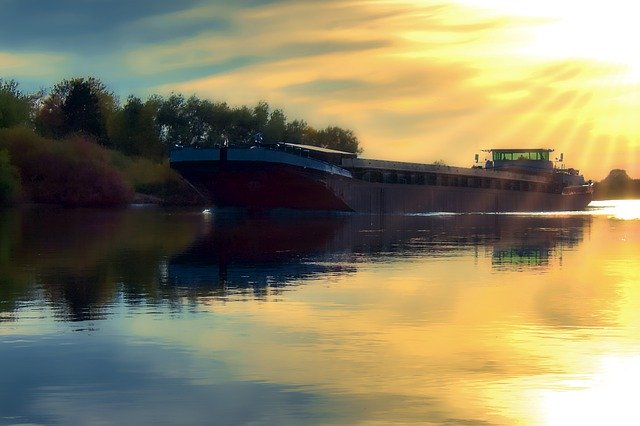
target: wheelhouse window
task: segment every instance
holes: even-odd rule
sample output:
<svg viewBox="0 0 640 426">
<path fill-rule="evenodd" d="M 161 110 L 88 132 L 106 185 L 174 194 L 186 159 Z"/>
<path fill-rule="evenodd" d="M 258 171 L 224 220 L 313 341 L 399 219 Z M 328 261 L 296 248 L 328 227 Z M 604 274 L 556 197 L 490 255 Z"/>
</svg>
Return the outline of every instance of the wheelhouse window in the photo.
<svg viewBox="0 0 640 426">
<path fill-rule="evenodd" d="M 550 151 L 548 150 L 515 151 L 511 151 L 493 150 L 493 161 L 515 161 L 520 159 L 524 160 L 543 161 L 549 161 Z"/>
</svg>

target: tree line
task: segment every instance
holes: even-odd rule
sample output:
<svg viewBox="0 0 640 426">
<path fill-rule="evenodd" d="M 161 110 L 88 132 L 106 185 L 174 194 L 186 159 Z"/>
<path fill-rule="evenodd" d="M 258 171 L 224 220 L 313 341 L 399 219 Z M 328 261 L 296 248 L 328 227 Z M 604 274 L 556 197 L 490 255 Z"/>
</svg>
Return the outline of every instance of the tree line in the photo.
<svg viewBox="0 0 640 426">
<path fill-rule="evenodd" d="M 176 145 L 188 147 L 211 147 L 226 144 L 251 144 L 257 141 L 268 143 L 284 142 L 310 145 L 350 152 L 361 152 L 359 142 L 353 131 L 334 126 L 317 130 L 301 119 L 289 120 L 281 108 L 272 109 L 267 102 L 261 101 L 252 107 L 247 106 L 233 107 L 226 103 L 173 93 L 167 96 L 151 95 L 145 100 L 131 94 L 123 104 L 99 79 L 90 77 L 65 79 L 48 91 L 42 90 L 35 93 L 23 93 L 16 81 L 0 79 L 0 128 L 23 126 L 30 128 L 43 137 L 57 139 L 73 135 L 81 135 L 91 138 L 104 147 L 116 150 L 130 156 L 140 156 L 159 161 L 166 158 L 171 148 Z"/>
</svg>

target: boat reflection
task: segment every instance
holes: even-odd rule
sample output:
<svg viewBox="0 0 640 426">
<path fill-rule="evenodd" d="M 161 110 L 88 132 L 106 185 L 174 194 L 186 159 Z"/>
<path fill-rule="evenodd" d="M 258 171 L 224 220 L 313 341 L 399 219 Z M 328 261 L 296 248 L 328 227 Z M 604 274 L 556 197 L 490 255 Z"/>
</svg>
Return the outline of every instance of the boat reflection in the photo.
<svg viewBox="0 0 640 426">
<path fill-rule="evenodd" d="M 533 267 L 548 267 L 551 259 L 561 258 L 563 250 L 569 250 L 580 243 L 591 219 L 587 216 L 555 216 L 543 217 L 500 215 L 369 216 L 363 215 L 307 215 L 231 216 L 219 211 L 208 233 L 195 241 L 189 249 L 169 260 L 164 278 L 167 284 L 174 287 L 211 288 L 238 291 L 245 289 L 260 293 L 265 287 L 276 288 L 296 284 L 311 279 L 355 272 L 359 264 L 365 262 L 395 262 L 428 257 L 469 256 L 489 256 L 494 269 L 515 269 Z"/>
<path fill-rule="evenodd" d="M 347 216 L 325 215 L 293 215 L 245 216 L 230 212 L 218 211 L 209 232 L 195 241 L 188 250 L 173 257 L 167 264 L 164 281 L 172 286 L 198 288 L 204 291 L 208 288 L 253 288 L 258 294 L 261 288 L 287 285 L 327 274 L 355 272 L 354 266 L 337 259 L 344 251 L 335 245 L 336 236 L 350 221 Z"/>
</svg>

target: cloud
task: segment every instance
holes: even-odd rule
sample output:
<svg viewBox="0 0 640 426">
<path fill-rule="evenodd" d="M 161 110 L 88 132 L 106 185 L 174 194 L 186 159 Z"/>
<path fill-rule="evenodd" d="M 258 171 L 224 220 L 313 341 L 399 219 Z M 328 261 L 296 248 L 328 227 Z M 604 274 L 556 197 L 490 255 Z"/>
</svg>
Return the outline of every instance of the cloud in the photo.
<svg viewBox="0 0 640 426">
<path fill-rule="evenodd" d="M 172 0 L 144 0 L 133 2 L 115 2 L 100 0 L 80 2 L 72 0 L 60 0 L 53 2 L 44 2 L 37 0 L 5 0 L 0 3 L 3 19 L 0 28 L 0 47 L 33 51 L 69 51 L 86 54 L 102 54 L 106 51 L 119 50 L 122 43 L 128 42 L 130 37 L 135 35 L 133 23 L 149 16 L 180 10 L 195 4 L 195 0 L 189 0 L 177 2 Z M 151 41 L 159 41 L 178 36 L 170 25 L 163 32 L 154 33 L 155 37 Z"/>
<path fill-rule="evenodd" d="M 319 4 L 293 3 L 278 3 L 260 8 L 227 8 L 210 6 L 163 16 L 150 25 L 159 25 L 166 21 L 190 22 L 194 24 L 223 16 L 228 26 L 226 32 L 204 31 L 194 36 L 152 46 L 143 46 L 127 53 L 126 62 L 132 72 L 142 74 L 177 71 L 202 68 L 202 75 L 211 75 L 246 66 L 279 61 L 299 57 L 311 57 L 339 52 L 368 51 L 385 46 L 383 38 L 375 35 L 357 36 L 346 34 L 344 26 L 361 24 L 370 18 L 371 14 L 360 15 L 351 13 L 352 18 L 345 21 L 343 11 L 349 8 L 339 3 L 324 2 Z M 326 31 L 321 29 L 328 26 Z"/>
<path fill-rule="evenodd" d="M 42 77 L 47 76 L 56 69 L 61 70 L 67 62 L 69 58 L 63 55 L 57 54 L 35 53 L 18 53 L 4 52 L 0 51 L 0 76 L 6 78 Z"/>
</svg>

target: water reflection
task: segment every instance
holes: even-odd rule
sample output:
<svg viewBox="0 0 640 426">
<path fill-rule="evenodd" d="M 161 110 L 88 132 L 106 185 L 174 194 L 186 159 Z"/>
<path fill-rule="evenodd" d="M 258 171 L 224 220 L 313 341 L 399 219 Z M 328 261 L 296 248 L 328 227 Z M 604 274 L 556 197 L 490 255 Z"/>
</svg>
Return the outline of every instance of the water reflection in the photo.
<svg viewBox="0 0 640 426">
<path fill-rule="evenodd" d="M 169 285 L 230 288 L 251 287 L 255 290 L 268 286 L 275 287 L 310 279 L 317 275 L 347 274 L 355 272 L 358 264 L 381 261 L 392 262 L 397 259 L 432 257 L 462 256 L 472 251 L 476 257 L 490 253 L 495 268 L 545 267 L 549 265 L 550 258 L 561 256 L 562 250 L 570 250 L 581 241 L 590 221 L 588 216 L 564 217 L 534 217 L 499 215 L 403 216 L 370 217 L 366 216 L 282 216 L 242 217 L 220 214 L 207 234 L 203 235 L 184 252 L 170 259 L 166 279 Z"/>
<path fill-rule="evenodd" d="M 0 241 L 0 310 L 7 311 L 16 308 L 19 304 L 32 298 L 45 299 L 55 307 L 58 316 L 63 319 L 78 321 L 104 317 L 104 307 L 120 296 L 133 303 L 141 299 L 153 300 L 158 298 L 159 262 L 164 258 L 186 248 L 197 235 L 206 229 L 200 214 L 178 214 L 156 210 L 74 210 L 50 208 L 29 208 L 24 210 L 10 210 L 1 212 Z"/>
<path fill-rule="evenodd" d="M 278 215 L 264 216 L 157 210 L 89 211 L 31 209 L 0 212 L 0 364 L 12 366 L 0 378 L 0 423 L 208 423 L 212 418 L 223 424 L 345 424 L 362 423 L 503 424 L 632 423 L 639 421 L 632 398 L 639 363 L 640 291 L 640 222 L 601 214 L 533 215 L 369 216 Z"/>
<path fill-rule="evenodd" d="M 129 304 L 172 302 L 186 295 L 190 297 L 221 296 L 239 292 L 261 297 L 284 287 L 356 272 L 360 265 L 378 262 L 390 263 L 412 259 L 460 256 L 489 257 L 495 269 L 547 268 L 553 258 L 561 259 L 563 250 L 570 250 L 582 240 L 591 220 L 589 216 L 561 217 L 536 217 L 497 215 L 399 216 L 374 217 L 353 215 L 282 215 L 249 216 L 219 210 L 212 217 L 196 212 L 171 212 L 153 209 L 112 211 L 72 210 L 34 208 L 23 211 L 4 211 L 0 236 L 0 309 L 6 312 L 15 309 L 19 301 L 41 296 L 54 307 L 58 318 L 75 321 L 104 318 L 108 306 L 121 297 Z"/>
</svg>

